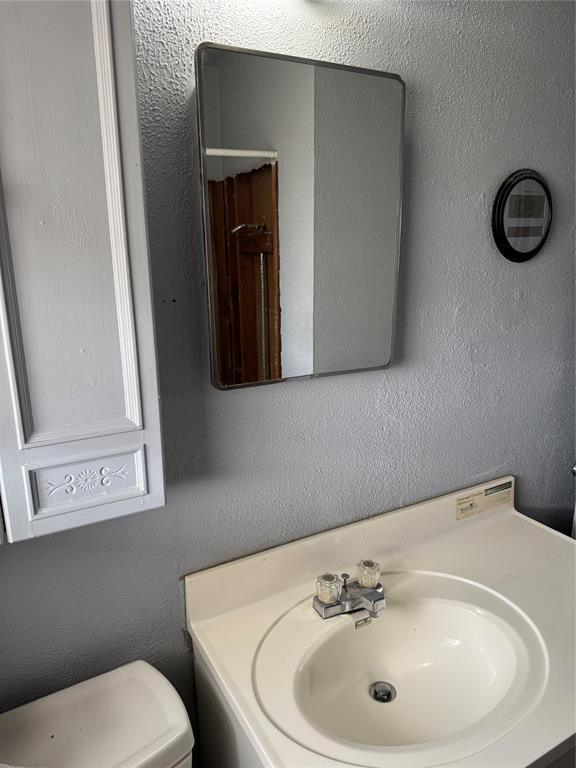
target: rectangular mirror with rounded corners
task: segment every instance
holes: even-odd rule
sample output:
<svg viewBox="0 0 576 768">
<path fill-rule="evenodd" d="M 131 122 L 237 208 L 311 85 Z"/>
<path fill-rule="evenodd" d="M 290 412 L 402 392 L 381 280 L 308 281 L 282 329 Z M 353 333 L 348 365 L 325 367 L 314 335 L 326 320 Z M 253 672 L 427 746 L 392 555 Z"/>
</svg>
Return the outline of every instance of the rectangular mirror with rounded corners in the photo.
<svg viewBox="0 0 576 768">
<path fill-rule="evenodd" d="M 212 382 L 222 389 L 307 377 L 386 367 L 391 362 L 400 238 L 404 99 L 404 83 L 398 75 L 204 43 L 195 52 L 206 255 L 211 333 Z"/>
</svg>

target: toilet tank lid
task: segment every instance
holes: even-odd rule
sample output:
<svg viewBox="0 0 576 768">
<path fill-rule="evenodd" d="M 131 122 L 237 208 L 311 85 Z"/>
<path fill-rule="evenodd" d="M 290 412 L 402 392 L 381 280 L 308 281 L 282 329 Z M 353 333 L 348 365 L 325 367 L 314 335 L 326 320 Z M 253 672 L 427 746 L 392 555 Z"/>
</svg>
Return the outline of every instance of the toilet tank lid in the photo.
<svg viewBox="0 0 576 768">
<path fill-rule="evenodd" d="M 136 661 L 0 715 L 0 766 L 40 766 L 47 768 L 170 768 L 190 754 L 194 742 L 189 720 L 183 704 L 177 692 L 163 675 L 145 661 Z"/>
</svg>

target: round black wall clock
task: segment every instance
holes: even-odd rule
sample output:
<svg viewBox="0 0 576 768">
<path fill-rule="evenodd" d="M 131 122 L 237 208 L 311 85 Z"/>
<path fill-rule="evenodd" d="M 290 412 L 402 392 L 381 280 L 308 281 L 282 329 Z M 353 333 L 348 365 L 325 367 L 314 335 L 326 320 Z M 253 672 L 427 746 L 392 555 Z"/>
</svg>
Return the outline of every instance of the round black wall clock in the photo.
<svg viewBox="0 0 576 768">
<path fill-rule="evenodd" d="M 535 256 L 542 247 L 548 235 L 552 218 L 552 205 L 549 189 L 544 179 L 535 170 L 523 169 L 511 174 L 502 184 L 495 198 L 492 216 L 492 230 L 497 247 L 506 259 L 516 262 L 524 262 Z"/>
</svg>

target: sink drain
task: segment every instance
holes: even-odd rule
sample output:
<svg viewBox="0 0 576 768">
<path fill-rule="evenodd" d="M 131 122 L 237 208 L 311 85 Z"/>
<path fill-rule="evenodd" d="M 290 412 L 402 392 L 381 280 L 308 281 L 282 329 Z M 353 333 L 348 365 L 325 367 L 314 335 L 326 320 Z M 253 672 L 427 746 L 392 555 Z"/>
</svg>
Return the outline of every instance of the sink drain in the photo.
<svg viewBox="0 0 576 768">
<path fill-rule="evenodd" d="M 380 681 L 372 683 L 369 687 L 369 696 L 376 701 L 382 703 L 388 703 L 392 701 L 396 698 L 397 694 L 395 687 L 388 682 Z"/>
</svg>

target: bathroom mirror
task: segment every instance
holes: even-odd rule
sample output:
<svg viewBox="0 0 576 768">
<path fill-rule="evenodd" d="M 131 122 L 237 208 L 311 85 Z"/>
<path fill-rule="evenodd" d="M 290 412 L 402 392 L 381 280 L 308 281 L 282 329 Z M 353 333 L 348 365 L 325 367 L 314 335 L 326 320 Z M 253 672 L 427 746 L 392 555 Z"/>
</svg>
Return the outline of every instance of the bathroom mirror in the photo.
<svg viewBox="0 0 576 768">
<path fill-rule="evenodd" d="M 306 377 L 386 367 L 391 361 L 400 237 L 404 85 L 397 75 L 204 43 L 196 51 L 196 68 L 206 256 L 211 324 L 212 380 L 216 387 L 229 388 Z"/>
</svg>

